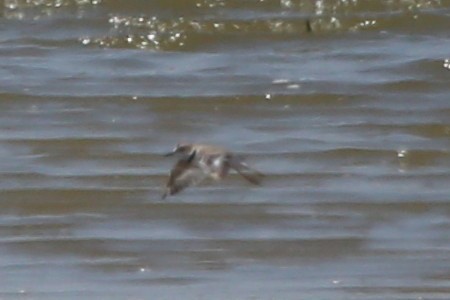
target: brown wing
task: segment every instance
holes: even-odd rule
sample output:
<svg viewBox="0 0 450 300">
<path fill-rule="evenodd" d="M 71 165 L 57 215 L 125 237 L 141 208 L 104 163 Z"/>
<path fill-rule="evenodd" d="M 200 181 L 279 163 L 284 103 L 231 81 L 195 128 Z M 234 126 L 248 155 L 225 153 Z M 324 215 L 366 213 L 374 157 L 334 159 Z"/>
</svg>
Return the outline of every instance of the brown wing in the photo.
<svg viewBox="0 0 450 300">
<path fill-rule="evenodd" d="M 188 159 L 181 159 L 175 164 L 170 173 L 169 179 L 166 185 L 165 193 L 162 195 L 162 199 L 166 198 L 169 195 L 173 195 L 181 191 L 191 185 L 195 185 L 199 183 L 207 177 L 206 173 L 190 162 L 192 161 Z"/>
<path fill-rule="evenodd" d="M 256 170 L 250 167 L 245 163 L 241 157 L 235 156 L 236 157 L 231 157 L 229 160 L 230 167 L 240 174 L 241 176 L 251 183 L 255 185 L 260 185 L 263 177 L 265 175 Z"/>
</svg>

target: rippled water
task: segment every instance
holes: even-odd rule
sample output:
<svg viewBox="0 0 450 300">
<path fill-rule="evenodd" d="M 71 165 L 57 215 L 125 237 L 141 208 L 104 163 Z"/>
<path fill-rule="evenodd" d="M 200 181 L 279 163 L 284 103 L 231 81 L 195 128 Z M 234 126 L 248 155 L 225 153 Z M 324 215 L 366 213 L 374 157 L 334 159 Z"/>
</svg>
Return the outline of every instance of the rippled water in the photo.
<svg viewBox="0 0 450 300">
<path fill-rule="evenodd" d="M 0 299 L 54 299 L 238 299 L 450 299 L 450 59 L 450 3 L 446 1 L 416 1 L 190 0 L 185 1 L 41 0 L 4 0 L 1 10 L 0 45 Z M 180 141 L 198 141 L 222 145 L 245 155 L 251 165 L 266 174 L 263 186 L 253 188 L 235 174 L 220 184 L 203 184 L 163 201 L 160 196 L 173 160 L 161 156 Z"/>
</svg>

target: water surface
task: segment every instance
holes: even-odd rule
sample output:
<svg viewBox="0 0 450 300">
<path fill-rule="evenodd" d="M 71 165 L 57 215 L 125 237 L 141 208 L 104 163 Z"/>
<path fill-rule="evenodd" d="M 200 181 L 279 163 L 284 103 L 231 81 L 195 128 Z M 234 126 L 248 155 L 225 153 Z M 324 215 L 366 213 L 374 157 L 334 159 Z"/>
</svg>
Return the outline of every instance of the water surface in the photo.
<svg viewBox="0 0 450 300">
<path fill-rule="evenodd" d="M 446 1 L 237 1 L 215 0 L 166 1 L 50 1 L 4 0 L 1 12 L 0 43 L 0 194 L 0 299 L 55 299 L 178 299 L 450 299 L 450 152 L 449 51 L 450 4 Z M 180 141 L 197 141 L 223 145 L 246 156 L 250 164 L 267 175 L 262 187 L 252 187 L 235 174 L 219 185 L 206 183 L 163 201 L 160 196 L 173 160 L 160 156 Z"/>
</svg>

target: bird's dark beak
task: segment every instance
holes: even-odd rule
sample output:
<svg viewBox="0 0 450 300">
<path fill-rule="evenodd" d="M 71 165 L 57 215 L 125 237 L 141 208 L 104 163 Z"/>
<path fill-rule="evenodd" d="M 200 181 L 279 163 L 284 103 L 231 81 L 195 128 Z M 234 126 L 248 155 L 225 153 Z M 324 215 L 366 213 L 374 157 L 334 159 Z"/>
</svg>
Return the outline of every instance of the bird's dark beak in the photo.
<svg viewBox="0 0 450 300">
<path fill-rule="evenodd" d="M 164 157 L 168 157 L 173 155 L 177 152 L 173 151 L 165 154 L 163 154 Z"/>
</svg>

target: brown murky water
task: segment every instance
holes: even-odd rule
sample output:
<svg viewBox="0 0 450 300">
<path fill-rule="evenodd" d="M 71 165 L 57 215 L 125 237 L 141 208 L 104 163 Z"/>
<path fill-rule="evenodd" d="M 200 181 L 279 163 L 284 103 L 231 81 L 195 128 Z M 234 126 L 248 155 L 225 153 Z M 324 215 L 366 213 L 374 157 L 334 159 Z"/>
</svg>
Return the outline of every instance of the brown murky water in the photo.
<svg viewBox="0 0 450 300">
<path fill-rule="evenodd" d="M 446 1 L 222 1 L 206 0 L 172 1 L 4 1 L 0 15 L 0 299 L 242 299 L 450 299 L 450 37 L 450 3 Z M 160 156 L 180 141 L 199 141 L 222 145 L 247 156 L 249 162 L 267 175 L 262 187 L 252 187 L 235 175 L 220 184 L 203 184 L 161 202 L 161 191 L 174 160 Z"/>
</svg>

